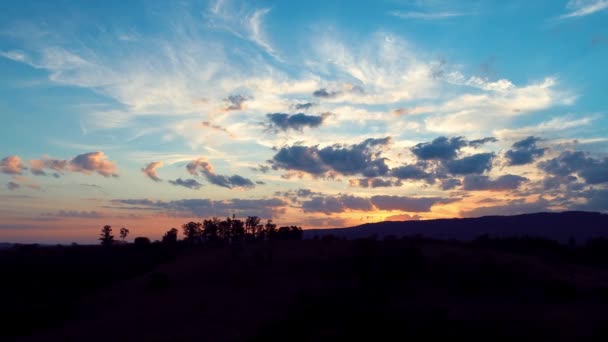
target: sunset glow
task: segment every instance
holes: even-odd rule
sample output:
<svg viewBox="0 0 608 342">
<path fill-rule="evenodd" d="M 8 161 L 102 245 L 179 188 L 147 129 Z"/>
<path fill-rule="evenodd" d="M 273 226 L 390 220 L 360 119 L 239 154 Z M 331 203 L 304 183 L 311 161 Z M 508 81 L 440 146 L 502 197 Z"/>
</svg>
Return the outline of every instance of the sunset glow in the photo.
<svg viewBox="0 0 608 342">
<path fill-rule="evenodd" d="M 489 1 L 253 1 L 221 0 L 213 1 L 109 1 L 39 2 L 3 1 L 0 5 L 0 242 L 95 243 L 101 226 L 128 227 L 132 235 L 158 239 L 167 229 L 202 218 L 255 215 L 283 224 L 306 228 L 343 227 L 388 220 L 416 220 L 570 210 L 608 212 L 608 124 L 606 98 L 608 83 L 608 5 L 601 0 Z"/>
</svg>

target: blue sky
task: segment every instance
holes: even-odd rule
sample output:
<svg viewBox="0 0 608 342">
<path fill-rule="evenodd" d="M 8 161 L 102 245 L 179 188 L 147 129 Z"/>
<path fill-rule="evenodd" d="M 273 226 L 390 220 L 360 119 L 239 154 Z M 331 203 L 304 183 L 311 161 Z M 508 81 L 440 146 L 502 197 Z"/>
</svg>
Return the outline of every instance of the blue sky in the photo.
<svg viewBox="0 0 608 342">
<path fill-rule="evenodd" d="M 605 91 L 608 86 L 608 0 L 521 1 L 453 1 L 435 0 L 387 1 L 222 1 L 3 1 L 0 5 L 0 98 L 1 183 L 0 239 L 14 241 L 93 241 L 101 224 L 124 226 L 153 238 L 186 220 L 217 215 L 259 215 L 283 223 L 313 227 L 344 226 L 377 221 L 508 214 L 547 210 L 608 210 L 608 124 Z"/>
</svg>

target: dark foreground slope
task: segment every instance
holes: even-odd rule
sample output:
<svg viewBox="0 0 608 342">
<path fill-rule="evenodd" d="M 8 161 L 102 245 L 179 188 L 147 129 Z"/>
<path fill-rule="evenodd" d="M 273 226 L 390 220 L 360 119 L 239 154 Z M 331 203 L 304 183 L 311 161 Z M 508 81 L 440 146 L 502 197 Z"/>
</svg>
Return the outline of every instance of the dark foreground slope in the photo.
<svg viewBox="0 0 608 342">
<path fill-rule="evenodd" d="M 492 237 L 527 236 L 541 237 L 566 243 L 572 237 L 581 243 L 595 237 L 608 237 L 608 215 L 592 212 L 585 212 L 569 211 L 571 212 L 549 213 L 549 212 L 509 216 L 489 216 L 477 218 L 443 219 L 420 221 L 388 222 L 371 223 L 349 228 L 321 229 L 305 230 L 305 237 L 310 238 L 316 235 L 322 236 L 330 234 L 338 237 L 355 238 L 365 238 L 375 234 L 379 237 L 390 235 L 399 237 L 403 236 L 420 235 L 431 238 L 440 239 L 472 240 L 482 235 L 488 235 Z"/>
<path fill-rule="evenodd" d="M 473 243 L 444 242 L 419 239 L 360 240 L 348 241 L 325 238 L 320 240 L 266 242 L 214 247 L 193 246 L 181 249 L 174 260 L 162 263 L 152 271 L 106 284 L 100 289 L 78 298 L 76 307 L 60 321 L 36 331 L 24 330 L 18 340 L 33 341 L 336 341 L 371 340 L 375 341 L 452 339 L 457 340 L 551 340 L 555 341 L 608 340 L 608 243 L 601 239 L 586 247 L 570 247 L 543 240 L 479 240 Z M 45 287 L 54 288 L 53 278 L 41 278 L 36 285 L 30 285 L 30 292 Z"/>
</svg>

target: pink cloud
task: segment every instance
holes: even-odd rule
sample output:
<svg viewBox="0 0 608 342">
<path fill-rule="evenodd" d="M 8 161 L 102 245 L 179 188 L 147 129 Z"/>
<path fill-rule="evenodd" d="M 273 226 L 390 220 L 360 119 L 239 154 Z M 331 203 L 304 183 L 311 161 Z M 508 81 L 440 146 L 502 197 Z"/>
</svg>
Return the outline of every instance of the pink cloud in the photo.
<svg viewBox="0 0 608 342">
<path fill-rule="evenodd" d="M 21 174 L 23 170 L 27 169 L 23 163 L 22 159 L 18 156 L 8 156 L 0 161 L 0 169 L 2 173 L 11 174 Z"/>
<path fill-rule="evenodd" d="M 75 172 L 81 172 L 86 174 L 90 174 L 95 172 L 105 177 L 117 177 L 116 170 L 116 163 L 108 160 L 104 152 L 98 151 L 96 152 L 92 152 L 79 155 L 73 158 L 69 163 L 71 170 Z"/>
<path fill-rule="evenodd" d="M 142 168 L 142 171 L 146 176 L 155 181 L 163 181 L 158 177 L 156 169 L 161 167 L 164 165 L 162 161 L 158 161 L 156 162 L 152 162 L 148 164 L 145 168 Z"/>
</svg>

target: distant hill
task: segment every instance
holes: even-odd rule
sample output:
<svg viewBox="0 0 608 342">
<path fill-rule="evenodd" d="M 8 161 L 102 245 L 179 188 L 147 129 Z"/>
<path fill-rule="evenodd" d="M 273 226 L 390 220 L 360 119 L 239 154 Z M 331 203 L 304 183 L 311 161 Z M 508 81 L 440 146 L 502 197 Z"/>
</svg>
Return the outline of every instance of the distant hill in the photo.
<svg viewBox="0 0 608 342">
<path fill-rule="evenodd" d="M 0 250 L 5 249 L 11 248 L 15 245 L 12 243 L 6 243 L 0 242 Z"/>
<path fill-rule="evenodd" d="M 444 219 L 417 221 L 389 222 L 370 223 L 348 228 L 320 229 L 310 229 L 304 231 L 304 237 L 309 238 L 331 234 L 339 237 L 352 238 L 364 238 L 375 234 L 380 238 L 389 235 L 393 235 L 398 237 L 415 235 L 444 240 L 453 239 L 467 241 L 486 234 L 492 237 L 530 236 L 547 238 L 566 243 L 572 236 L 580 243 L 595 237 L 608 237 L 608 215 L 594 212 L 567 211 L 569 212 L 547 212 L 508 216 L 488 216 L 476 218 Z"/>
</svg>

